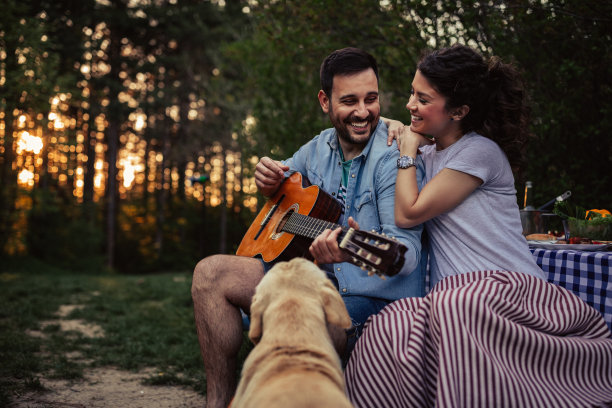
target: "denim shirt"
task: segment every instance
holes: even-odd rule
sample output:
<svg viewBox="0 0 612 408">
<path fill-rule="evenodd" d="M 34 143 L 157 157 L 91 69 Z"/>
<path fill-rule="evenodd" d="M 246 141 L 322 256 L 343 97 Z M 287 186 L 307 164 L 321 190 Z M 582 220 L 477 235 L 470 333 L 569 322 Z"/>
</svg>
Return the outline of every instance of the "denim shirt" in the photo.
<svg viewBox="0 0 612 408">
<path fill-rule="evenodd" d="M 397 275 L 383 279 L 375 275 L 371 276 L 357 266 L 347 262 L 321 265 L 326 271 L 334 273 L 338 281 L 341 296 L 355 295 L 394 300 L 405 297 L 424 296 L 425 269 L 420 267 L 421 255 L 421 234 L 423 229 L 421 225 L 411 228 L 403 229 L 395 226 L 394 209 L 395 185 L 399 152 L 395 144 L 387 146 L 387 127 L 381 120 L 374 133 L 361 153 L 352 160 L 346 191 L 344 213 L 341 222 L 346 227 L 350 215 L 358 222 L 360 229 L 382 233 L 396 238 L 407 247 L 404 266 Z M 325 130 L 302 147 L 290 158 L 283 162 L 291 168 L 287 174 L 297 171 L 323 190 L 336 197 L 342 178 L 342 157 L 335 128 Z M 417 160 L 417 182 L 421 187 L 423 176 L 423 165 L 421 160 Z"/>
</svg>

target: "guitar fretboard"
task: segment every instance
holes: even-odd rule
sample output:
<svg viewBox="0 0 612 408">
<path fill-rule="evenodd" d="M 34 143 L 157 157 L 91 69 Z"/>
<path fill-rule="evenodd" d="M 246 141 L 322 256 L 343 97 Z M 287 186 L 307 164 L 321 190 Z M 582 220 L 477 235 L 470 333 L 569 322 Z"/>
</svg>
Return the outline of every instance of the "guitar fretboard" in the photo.
<svg viewBox="0 0 612 408">
<path fill-rule="evenodd" d="M 282 230 L 287 232 L 312 239 L 314 239 L 320 235 L 325 229 L 331 229 L 333 230 L 341 226 L 334 223 L 293 212 L 288 218 Z"/>
</svg>

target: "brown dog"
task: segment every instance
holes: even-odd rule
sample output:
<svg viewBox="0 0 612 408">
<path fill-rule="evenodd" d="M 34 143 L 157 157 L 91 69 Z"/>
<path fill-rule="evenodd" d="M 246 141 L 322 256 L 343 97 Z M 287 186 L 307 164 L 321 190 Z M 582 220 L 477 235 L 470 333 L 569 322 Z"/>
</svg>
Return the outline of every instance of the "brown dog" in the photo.
<svg viewBox="0 0 612 408">
<path fill-rule="evenodd" d="M 327 330 L 327 323 L 346 328 L 351 327 L 351 321 L 341 297 L 332 283 L 316 265 L 302 258 L 296 258 L 288 262 L 277 263 L 264 277 L 257 287 L 251 306 L 251 321 L 249 337 L 256 345 L 244 363 L 240 381 L 231 408 L 256 407 L 268 408 L 279 407 L 353 407 L 345 394 L 344 381 L 340 361 Z"/>
</svg>

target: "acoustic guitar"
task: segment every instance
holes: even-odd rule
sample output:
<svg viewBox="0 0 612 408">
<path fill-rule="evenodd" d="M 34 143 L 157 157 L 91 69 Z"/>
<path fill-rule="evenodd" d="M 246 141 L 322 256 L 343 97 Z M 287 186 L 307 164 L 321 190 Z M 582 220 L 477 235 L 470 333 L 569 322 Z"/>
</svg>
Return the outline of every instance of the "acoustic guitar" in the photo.
<svg viewBox="0 0 612 408">
<path fill-rule="evenodd" d="M 267 201 L 247 231 L 238 248 L 237 255 L 251 257 L 259 255 L 266 262 L 290 260 L 295 257 L 303 257 L 313 260 L 308 249 L 312 241 L 326 229 L 335 229 L 341 226 L 335 223 L 339 219 L 342 210 L 339 202 L 316 185 L 312 185 L 297 171 L 285 179 L 273 197 Z M 408 248 L 395 239 L 382 234 L 343 227 L 338 240 L 340 248 L 351 256 L 350 262 L 360 267 L 371 275 L 375 273 L 381 277 L 395 275 L 400 271 L 404 263 L 404 254 Z"/>
</svg>

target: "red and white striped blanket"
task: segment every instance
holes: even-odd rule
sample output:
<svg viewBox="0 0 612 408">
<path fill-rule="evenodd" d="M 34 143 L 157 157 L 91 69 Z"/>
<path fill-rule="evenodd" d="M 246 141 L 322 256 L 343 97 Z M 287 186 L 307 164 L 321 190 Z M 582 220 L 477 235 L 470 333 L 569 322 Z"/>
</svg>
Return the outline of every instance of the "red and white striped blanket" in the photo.
<svg viewBox="0 0 612 408">
<path fill-rule="evenodd" d="M 345 371 L 348 394 L 355 407 L 557 407 L 612 406 L 612 334 L 599 313 L 576 296 L 563 288 L 522 273 L 495 271 L 484 271 L 449 277 L 438 283 L 425 298 L 407 298 L 394 302 L 368 320 Z"/>
</svg>

